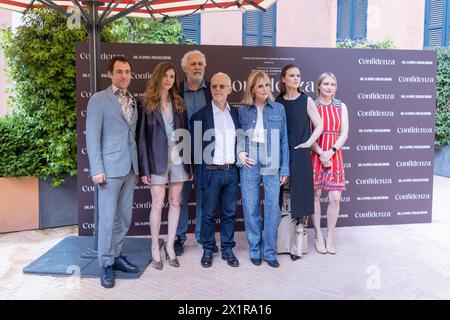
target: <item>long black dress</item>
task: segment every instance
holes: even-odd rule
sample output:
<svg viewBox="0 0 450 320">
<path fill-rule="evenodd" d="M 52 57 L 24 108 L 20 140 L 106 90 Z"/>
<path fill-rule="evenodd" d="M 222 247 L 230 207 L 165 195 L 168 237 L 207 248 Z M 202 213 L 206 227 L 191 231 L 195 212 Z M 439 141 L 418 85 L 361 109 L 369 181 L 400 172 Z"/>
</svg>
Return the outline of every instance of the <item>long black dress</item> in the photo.
<svg viewBox="0 0 450 320">
<path fill-rule="evenodd" d="M 302 93 L 296 100 L 286 100 L 282 97 L 278 97 L 276 101 L 284 105 L 286 114 L 290 160 L 290 186 L 291 218 L 300 218 L 314 214 L 314 191 L 311 148 L 302 148 L 294 149 L 294 147 L 307 141 L 311 135 L 310 120 L 307 111 L 307 104 L 308 96 Z"/>
</svg>

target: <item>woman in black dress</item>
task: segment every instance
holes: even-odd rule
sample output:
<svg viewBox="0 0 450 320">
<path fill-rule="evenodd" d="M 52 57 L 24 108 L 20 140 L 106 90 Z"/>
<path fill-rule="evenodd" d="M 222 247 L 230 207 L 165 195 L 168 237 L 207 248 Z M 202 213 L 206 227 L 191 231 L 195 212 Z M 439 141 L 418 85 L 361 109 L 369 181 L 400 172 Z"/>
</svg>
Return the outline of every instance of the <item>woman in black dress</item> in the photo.
<svg viewBox="0 0 450 320">
<path fill-rule="evenodd" d="M 313 100 L 304 93 L 300 87 L 301 77 L 300 68 L 293 64 L 289 64 L 282 69 L 281 76 L 281 89 L 276 101 L 284 105 L 286 113 L 290 160 L 290 188 L 291 210 L 291 217 L 296 220 L 296 224 L 302 224 L 306 227 L 307 216 L 314 214 L 314 192 L 313 175 L 311 155 L 311 146 L 318 138 L 322 132 L 323 124 L 320 116 Z M 293 260 L 299 259 L 296 256 L 290 255 Z M 311 130 L 311 122 L 314 130 Z"/>
</svg>

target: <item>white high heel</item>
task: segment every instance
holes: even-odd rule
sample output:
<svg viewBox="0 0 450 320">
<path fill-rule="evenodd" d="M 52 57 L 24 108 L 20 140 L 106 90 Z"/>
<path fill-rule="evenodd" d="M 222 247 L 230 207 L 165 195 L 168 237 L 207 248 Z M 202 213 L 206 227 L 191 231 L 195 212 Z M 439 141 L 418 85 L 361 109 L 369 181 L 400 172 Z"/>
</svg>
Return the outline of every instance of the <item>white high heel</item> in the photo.
<svg viewBox="0 0 450 320">
<path fill-rule="evenodd" d="M 334 244 L 334 240 L 332 240 L 334 238 L 331 238 L 331 240 L 328 238 L 326 240 L 326 249 L 328 253 L 332 254 L 336 254 L 336 249 Z"/>
<path fill-rule="evenodd" d="M 326 254 L 327 253 L 327 249 L 325 245 L 325 242 L 323 236 L 317 237 L 317 235 L 316 234 L 315 241 L 315 245 L 316 251 L 322 254 Z"/>
</svg>

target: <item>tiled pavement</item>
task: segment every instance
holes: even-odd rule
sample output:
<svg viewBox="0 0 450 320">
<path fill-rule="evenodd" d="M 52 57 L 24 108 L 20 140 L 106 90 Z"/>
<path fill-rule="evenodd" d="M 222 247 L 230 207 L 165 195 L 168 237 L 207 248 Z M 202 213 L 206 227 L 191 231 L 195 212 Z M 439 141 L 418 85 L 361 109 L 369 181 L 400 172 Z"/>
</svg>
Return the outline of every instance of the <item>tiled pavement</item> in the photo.
<svg viewBox="0 0 450 320">
<path fill-rule="evenodd" d="M 279 257 L 281 268 L 273 269 L 265 263 L 258 267 L 253 266 L 247 257 L 247 245 L 244 233 L 236 233 L 237 243 L 235 252 L 241 264 L 238 268 L 229 267 L 217 254 L 211 268 L 205 269 L 200 266 L 202 251 L 190 237 L 187 242 L 186 252 L 180 259 L 181 268 L 174 268 L 165 263 L 163 271 L 158 271 L 149 266 L 139 280 L 117 280 L 114 289 L 102 289 L 98 279 L 23 275 L 22 268 L 45 252 L 67 235 L 76 235 L 77 227 L 68 227 L 45 230 L 0 234 L 0 299 L 212 299 L 444 299 L 450 299 L 450 179 L 434 176 L 433 219 L 432 224 L 420 224 L 339 228 L 336 235 L 337 255 L 322 255 L 314 251 L 311 231 L 309 235 L 310 253 L 293 263 L 286 254 Z"/>
</svg>

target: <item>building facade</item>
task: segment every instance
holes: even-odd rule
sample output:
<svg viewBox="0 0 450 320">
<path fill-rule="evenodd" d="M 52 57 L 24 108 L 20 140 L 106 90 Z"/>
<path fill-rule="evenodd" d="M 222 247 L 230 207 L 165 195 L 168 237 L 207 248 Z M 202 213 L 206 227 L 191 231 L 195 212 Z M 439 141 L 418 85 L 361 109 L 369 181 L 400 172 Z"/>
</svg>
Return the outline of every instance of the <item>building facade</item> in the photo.
<svg viewBox="0 0 450 320">
<path fill-rule="evenodd" d="M 243 12 L 239 10 L 226 12 L 201 13 L 180 19 L 185 37 L 182 42 L 210 45 L 257 45 L 300 47 L 335 47 L 337 42 L 346 39 L 371 41 L 376 42 L 388 39 L 392 40 L 397 49 L 420 49 L 438 46 L 444 47 L 450 44 L 450 0 L 319 0 L 279 0 L 265 13 L 255 11 Z M 6 112 L 6 96 L 4 92 L 7 84 L 1 71 L 0 76 L 0 116 Z M 0 9 L 0 25 L 14 25 L 13 13 Z M 3 71 L 3 58 L 0 53 L 0 67 Z"/>
</svg>

